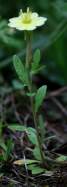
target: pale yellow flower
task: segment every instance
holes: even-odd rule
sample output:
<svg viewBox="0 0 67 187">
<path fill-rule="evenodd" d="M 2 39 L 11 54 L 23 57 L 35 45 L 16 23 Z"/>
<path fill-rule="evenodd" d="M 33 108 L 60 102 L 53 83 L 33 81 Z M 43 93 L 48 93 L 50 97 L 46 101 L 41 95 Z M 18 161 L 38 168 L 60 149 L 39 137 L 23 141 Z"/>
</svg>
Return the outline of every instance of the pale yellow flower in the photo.
<svg viewBox="0 0 67 187">
<path fill-rule="evenodd" d="M 36 12 L 32 12 L 28 9 L 30 8 L 27 8 L 27 12 L 22 12 L 22 11 L 21 9 L 20 13 L 18 17 L 16 17 L 9 19 L 9 24 L 8 25 L 13 28 L 15 28 L 19 30 L 28 30 L 26 31 L 34 30 L 38 27 L 41 26 L 46 22 L 47 18 L 43 17 L 40 17 Z"/>
</svg>

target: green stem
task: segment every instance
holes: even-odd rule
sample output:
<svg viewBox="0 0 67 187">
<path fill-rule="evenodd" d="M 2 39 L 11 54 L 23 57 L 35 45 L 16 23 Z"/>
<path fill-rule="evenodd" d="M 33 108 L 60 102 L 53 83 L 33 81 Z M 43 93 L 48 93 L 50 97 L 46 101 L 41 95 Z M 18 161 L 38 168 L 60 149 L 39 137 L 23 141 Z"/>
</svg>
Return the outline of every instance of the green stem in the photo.
<svg viewBox="0 0 67 187">
<path fill-rule="evenodd" d="M 31 41 L 31 36 L 29 32 L 28 34 L 26 31 L 26 40 L 27 44 L 26 53 L 26 67 L 28 70 L 31 64 L 32 56 L 32 54 Z"/>
<path fill-rule="evenodd" d="M 27 33 L 26 37 L 27 39 L 27 45 L 26 58 L 26 67 L 28 70 L 28 74 L 30 83 L 28 87 L 29 92 L 32 93 L 32 79 L 30 75 L 30 69 L 29 69 L 31 64 L 32 56 L 31 44 L 31 40 L 30 33 Z M 42 149 L 42 146 L 39 133 L 38 124 L 37 115 L 34 110 L 34 102 L 33 97 L 30 97 L 31 108 L 32 110 L 33 118 L 36 131 L 37 135 L 38 145 L 40 152 L 42 163 L 44 163 L 44 159 L 45 161 L 44 156 Z"/>
<path fill-rule="evenodd" d="M 38 125 L 37 114 L 35 114 L 34 107 L 34 102 L 32 97 L 30 98 L 32 111 L 33 117 L 34 122 L 37 135 L 38 145 L 40 152 L 42 163 L 44 163 L 44 156 L 42 148 L 42 146 L 39 133 Z"/>
</svg>

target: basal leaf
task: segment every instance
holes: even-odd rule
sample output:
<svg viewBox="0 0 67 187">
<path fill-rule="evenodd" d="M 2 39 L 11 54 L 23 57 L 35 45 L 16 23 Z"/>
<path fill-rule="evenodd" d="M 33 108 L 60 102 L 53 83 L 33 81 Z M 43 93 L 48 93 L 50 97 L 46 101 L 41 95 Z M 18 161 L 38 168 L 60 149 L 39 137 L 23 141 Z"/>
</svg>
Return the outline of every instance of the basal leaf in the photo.
<svg viewBox="0 0 67 187">
<path fill-rule="evenodd" d="M 36 164 L 32 164 L 28 166 L 28 169 L 31 170 L 32 174 L 34 175 L 42 173 L 46 170 L 45 169 L 40 167 L 41 166 L 37 166 Z"/>
<path fill-rule="evenodd" d="M 7 127 L 11 130 L 14 131 L 18 131 L 23 132 L 21 131 L 26 131 L 26 127 L 22 125 L 14 124 L 15 125 L 11 124 Z"/>
<path fill-rule="evenodd" d="M 0 147 L 6 152 L 7 151 L 7 147 L 3 140 L 4 139 L 0 139 Z"/>
<path fill-rule="evenodd" d="M 63 155 L 61 155 L 55 159 L 57 160 L 55 161 L 62 162 L 66 161 L 67 163 L 67 156 Z"/>
<path fill-rule="evenodd" d="M 17 165 L 22 165 L 29 164 L 38 163 L 40 161 L 35 160 L 25 159 L 22 159 L 14 161 L 14 164 Z"/>
</svg>

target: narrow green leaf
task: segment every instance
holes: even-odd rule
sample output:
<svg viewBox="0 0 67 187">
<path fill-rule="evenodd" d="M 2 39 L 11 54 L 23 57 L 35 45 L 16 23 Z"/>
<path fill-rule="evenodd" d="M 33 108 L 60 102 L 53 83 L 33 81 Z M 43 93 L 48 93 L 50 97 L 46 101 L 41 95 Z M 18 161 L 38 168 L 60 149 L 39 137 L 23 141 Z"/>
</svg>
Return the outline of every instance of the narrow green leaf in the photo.
<svg viewBox="0 0 67 187">
<path fill-rule="evenodd" d="M 25 94 L 29 97 L 34 97 L 35 95 L 35 93 L 27 93 Z"/>
<path fill-rule="evenodd" d="M 33 176 L 34 175 L 39 174 L 45 172 L 44 168 L 41 168 L 36 166 L 32 171 Z"/>
<path fill-rule="evenodd" d="M 11 126 L 8 126 L 9 129 L 13 131 L 22 131 L 20 132 L 25 131 L 26 131 L 26 127 L 22 125 L 14 124 L 15 125 L 11 124 L 9 125 Z"/>
<path fill-rule="evenodd" d="M 42 66 L 39 65 L 36 69 L 32 69 L 31 74 L 35 74 L 43 70 L 44 70 L 45 66 L 46 65 L 40 65 Z"/>
<path fill-rule="evenodd" d="M 63 155 L 61 155 L 55 159 L 57 160 L 55 161 L 62 162 L 66 161 L 67 163 L 67 156 Z"/>
<path fill-rule="evenodd" d="M 46 170 L 45 169 L 40 167 L 40 166 L 35 165 L 37 164 L 33 164 L 31 165 L 28 166 L 29 171 L 30 169 L 33 175 L 34 175 L 42 173 Z"/>
<path fill-rule="evenodd" d="M 12 139 L 8 139 L 10 140 L 7 140 L 7 147 L 6 158 L 8 159 L 10 155 L 11 154 L 14 147 L 14 143 Z"/>
<path fill-rule="evenodd" d="M 35 112 L 37 112 L 40 106 L 41 106 L 44 99 L 46 95 L 47 86 L 45 85 L 41 87 L 37 90 L 37 92 L 35 98 Z"/>
<path fill-rule="evenodd" d="M 4 139 L 0 139 L 0 147 L 6 152 L 7 151 L 7 147 L 3 140 Z"/>
</svg>

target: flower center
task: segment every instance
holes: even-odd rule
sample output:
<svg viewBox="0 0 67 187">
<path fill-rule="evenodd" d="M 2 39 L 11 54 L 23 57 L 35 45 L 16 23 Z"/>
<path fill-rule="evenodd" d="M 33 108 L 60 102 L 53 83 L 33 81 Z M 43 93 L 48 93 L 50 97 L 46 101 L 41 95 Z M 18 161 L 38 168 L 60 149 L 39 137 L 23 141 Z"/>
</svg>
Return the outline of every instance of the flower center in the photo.
<svg viewBox="0 0 67 187">
<path fill-rule="evenodd" d="M 23 17 L 23 21 L 22 19 L 23 23 L 27 24 L 31 23 L 31 19 L 32 21 L 31 17 L 31 13 L 30 12 L 28 13 L 24 13 Z"/>
<path fill-rule="evenodd" d="M 22 12 L 21 10 L 20 14 L 22 17 L 22 21 L 24 24 L 28 24 L 31 23 L 32 19 L 31 18 L 32 12 L 28 9 L 30 8 L 27 8 L 27 12 L 23 13 Z"/>
</svg>

